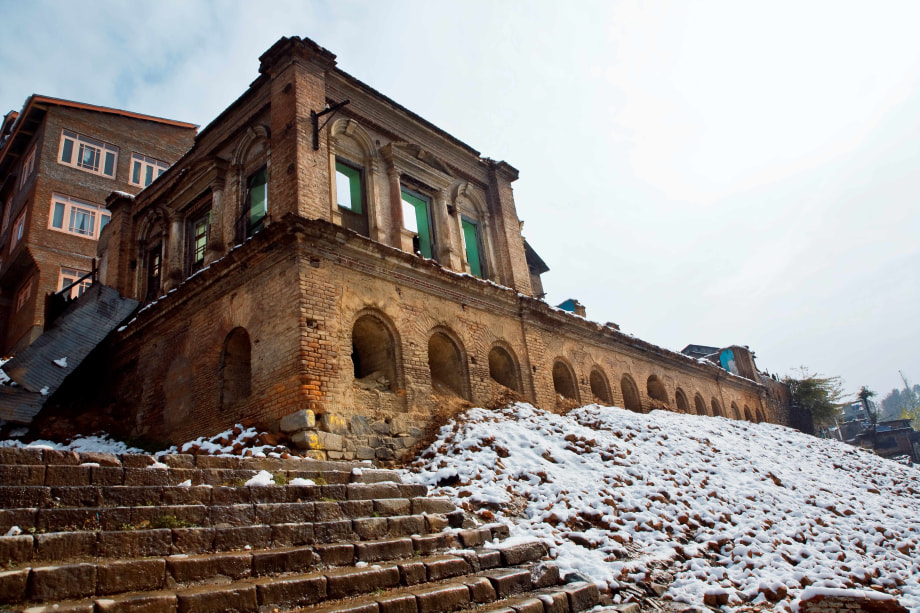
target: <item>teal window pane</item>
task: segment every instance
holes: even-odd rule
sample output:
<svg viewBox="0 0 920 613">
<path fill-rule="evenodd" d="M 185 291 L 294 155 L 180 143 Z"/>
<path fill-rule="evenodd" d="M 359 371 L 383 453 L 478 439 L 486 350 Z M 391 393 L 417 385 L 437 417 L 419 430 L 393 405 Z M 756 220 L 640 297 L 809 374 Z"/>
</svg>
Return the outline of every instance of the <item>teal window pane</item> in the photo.
<svg viewBox="0 0 920 613">
<path fill-rule="evenodd" d="M 144 185 L 147 186 L 152 182 L 153 178 L 153 167 L 149 165 L 146 166 L 146 170 L 144 182 Z"/>
<path fill-rule="evenodd" d="M 61 161 L 65 163 L 70 164 L 72 159 L 73 149 L 73 140 L 65 138 L 61 156 Z"/>
<path fill-rule="evenodd" d="M 115 154 L 110 152 L 105 152 L 105 158 L 103 174 L 114 177 L 115 171 Z"/>
<path fill-rule="evenodd" d="M 65 210 L 65 205 L 59 202 L 55 202 L 53 214 L 52 227 L 59 229 L 63 229 L 64 218 Z"/>
<path fill-rule="evenodd" d="M 483 277 L 479 248 L 478 228 L 476 224 L 464 219 L 462 225 L 466 249 L 466 255 L 472 274 L 479 278 Z"/>
<path fill-rule="evenodd" d="M 132 183 L 136 184 L 140 184 L 140 180 L 142 164 L 138 161 L 134 161 L 133 165 L 132 174 Z"/>
</svg>

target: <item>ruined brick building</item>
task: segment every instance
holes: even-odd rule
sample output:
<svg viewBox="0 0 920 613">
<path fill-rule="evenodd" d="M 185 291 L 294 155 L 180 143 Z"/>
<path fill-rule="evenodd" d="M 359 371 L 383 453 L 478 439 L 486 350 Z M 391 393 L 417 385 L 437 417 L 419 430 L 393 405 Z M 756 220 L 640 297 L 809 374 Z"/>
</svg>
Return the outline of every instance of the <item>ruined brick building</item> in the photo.
<svg viewBox="0 0 920 613">
<path fill-rule="evenodd" d="M 94 400 L 94 411 L 106 406 L 132 435 L 173 442 L 215 432 L 242 419 L 270 426 L 289 414 L 304 409 L 302 442 L 323 457 L 393 459 L 413 445 L 427 426 L 468 404 L 489 406 L 518 397 L 549 410 L 597 401 L 638 411 L 665 408 L 682 412 L 782 423 L 788 419 L 781 389 L 757 371 L 750 351 L 732 346 L 732 368 L 724 368 L 715 360 L 674 353 L 544 303 L 540 275 L 547 267 L 523 239 L 511 185 L 519 173 L 508 163 L 492 160 L 339 69 L 333 54 L 305 38 L 282 38 L 260 58 L 259 75 L 243 95 L 200 132 L 185 155 L 136 196 L 114 191 L 104 203 L 112 215 L 99 240 L 100 281 L 144 305 L 105 344 L 103 393 Z"/>
</svg>

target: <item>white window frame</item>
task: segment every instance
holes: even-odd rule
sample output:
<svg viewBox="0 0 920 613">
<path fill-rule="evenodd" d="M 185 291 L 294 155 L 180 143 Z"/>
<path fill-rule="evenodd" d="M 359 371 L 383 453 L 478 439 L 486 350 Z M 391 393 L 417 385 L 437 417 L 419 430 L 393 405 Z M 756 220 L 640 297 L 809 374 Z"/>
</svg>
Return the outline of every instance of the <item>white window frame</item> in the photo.
<svg viewBox="0 0 920 613">
<path fill-rule="evenodd" d="M 9 251 L 11 254 L 24 237 L 24 230 L 26 218 L 26 210 L 23 210 L 14 223 L 11 233 Z"/>
<path fill-rule="evenodd" d="M 33 145 L 33 146 L 25 158 L 22 165 L 19 187 L 21 190 L 35 170 L 37 145 Z"/>
<path fill-rule="evenodd" d="M 75 282 L 90 272 L 65 267 L 61 267 L 59 274 L 59 279 L 57 291 L 61 291 L 67 286 Z M 93 281 L 91 277 L 88 277 L 78 284 L 71 287 L 69 297 L 72 299 L 79 297 L 91 286 Z"/>
<path fill-rule="evenodd" d="M 147 186 L 169 168 L 169 164 L 160 160 L 148 157 L 133 151 L 129 175 L 129 184 L 143 188 Z M 149 170 L 151 177 L 151 181 L 145 181 Z M 135 180 L 135 170 L 137 170 L 138 180 Z"/>
<path fill-rule="evenodd" d="M 33 274 L 16 293 L 16 303 L 14 312 L 18 313 L 32 297 L 32 288 L 35 279 Z"/>
<path fill-rule="evenodd" d="M 114 145 L 64 129 L 62 135 L 58 155 L 58 163 L 86 172 L 112 179 L 116 179 L 119 149 Z M 105 174 L 105 157 L 109 154 L 113 155 L 112 168 L 111 174 Z M 70 142 L 70 160 L 63 159 L 65 147 Z M 93 153 L 91 160 L 85 159 L 88 151 Z"/>
<path fill-rule="evenodd" d="M 48 229 L 88 239 L 97 240 L 102 229 L 111 218 L 111 213 L 105 207 L 59 194 L 53 194 L 51 204 L 48 223 Z M 89 215 L 91 227 L 89 232 L 81 231 L 76 228 L 77 214 Z M 62 208 L 61 223 L 60 227 L 55 225 L 55 210 L 59 204 Z"/>
</svg>

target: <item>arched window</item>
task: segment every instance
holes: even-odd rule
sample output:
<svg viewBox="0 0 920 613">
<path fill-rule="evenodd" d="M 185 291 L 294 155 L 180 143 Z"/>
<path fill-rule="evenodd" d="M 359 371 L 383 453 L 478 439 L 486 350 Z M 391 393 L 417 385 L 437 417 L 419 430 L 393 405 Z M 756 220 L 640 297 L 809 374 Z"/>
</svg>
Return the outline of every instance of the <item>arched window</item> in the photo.
<svg viewBox="0 0 920 613">
<path fill-rule="evenodd" d="M 750 409 L 747 405 L 744 405 L 744 418 L 748 421 L 753 423 L 755 422 L 754 417 Z"/>
<path fill-rule="evenodd" d="M 428 344 L 428 360 L 433 389 L 437 391 L 449 390 L 458 396 L 468 400 L 469 399 L 467 367 L 461 350 L 456 342 L 444 332 L 436 331 L 430 336 Z"/>
<path fill-rule="evenodd" d="M 506 387 L 520 393 L 521 387 L 519 380 L 518 369 L 515 361 L 509 350 L 499 345 L 493 345 L 489 353 L 488 359 L 490 376 L 493 380 Z"/>
<path fill-rule="evenodd" d="M 612 405 L 612 397 L 607 379 L 604 373 L 599 367 L 595 366 L 591 371 L 589 378 L 590 387 L 595 400 L 601 404 L 608 405 Z"/>
<path fill-rule="evenodd" d="M 251 393 L 251 344 L 248 332 L 243 327 L 237 327 L 232 330 L 226 338 L 220 362 L 219 377 L 220 407 L 225 411 L 249 397 Z"/>
<path fill-rule="evenodd" d="M 756 413 L 757 423 L 763 423 L 767 421 L 764 415 L 764 414 L 760 408 L 756 408 Z"/>
<path fill-rule="evenodd" d="M 141 224 L 138 236 L 138 258 L 140 263 L 137 281 L 137 299 L 149 302 L 158 298 L 162 292 L 162 282 L 164 278 L 164 267 L 166 254 L 164 248 L 168 241 L 167 228 L 169 224 L 166 213 L 162 209 L 154 208 L 148 212 Z"/>
<path fill-rule="evenodd" d="M 685 393 L 681 388 L 677 388 L 675 394 L 675 398 L 677 409 L 680 413 L 688 414 L 691 412 L 688 400 Z"/>
<path fill-rule="evenodd" d="M 552 372 L 554 388 L 555 393 L 565 399 L 578 401 L 577 387 L 574 374 L 569 366 L 561 359 L 557 359 L 554 363 Z"/>
<path fill-rule="evenodd" d="M 701 395 L 697 393 L 694 399 L 694 405 L 696 414 L 702 416 L 707 415 L 706 407 L 705 402 Z"/>
<path fill-rule="evenodd" d="M 720 403 L 713 397 L 711 400 L 712 416 L 718 417 L 723 416 Z"/>
<path fill-rule="evenodd" d="M 647 382 L 647 393 L 650 399 L 663 404 L 664 408 L 668 408 L 669 404 L 668 396 L 664 386 L 660 379 L 655 375 L 649 375 Z M 658 409 L 663 407 L 654 407 Z"/>
<path fill-rule="evenodd" d="M 393 335 L 381 319 L 371 314 L 364 314 L 355 321 L 352 332 L 352 358 L 355 380 L 363 388 L 385 390 L 394 390 L 396 385 L 396 344 Z"/>
<path fill-rule="evenodd" d="M 628 374 L 624 374 L 621 379 L 620 385 L 622 391 L 624 404 L 626 409 L 637 413 L 643 413 L 638 389 L 634 381 Z"/>
</svg>

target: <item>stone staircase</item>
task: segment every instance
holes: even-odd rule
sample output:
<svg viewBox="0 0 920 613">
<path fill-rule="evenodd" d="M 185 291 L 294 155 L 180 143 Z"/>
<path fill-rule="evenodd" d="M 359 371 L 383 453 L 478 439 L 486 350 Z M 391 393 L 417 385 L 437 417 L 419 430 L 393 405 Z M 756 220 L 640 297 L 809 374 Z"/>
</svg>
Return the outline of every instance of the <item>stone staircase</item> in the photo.
<svg viewBox="0 0 920 613">
<path fill-rule="evenodd" d="M 343 611 L 366 613 L 433 613 L 463 610 L 532 613 L 572 613 L 593 607 L 600 599 L 596 585 L 582 582 L 562 584 L 557 567 L 540 561 L 547 552 L 540 542 L 502 544 L 509 531 L 504 525 L 470 527 L 449 499 L 427 497 L 426 486 L 401 483 L 398 473 L 357 463 L 181 455 L 160 456 L 81 453 L 54 450 L 0 448 L 0 536 L 0 580 L 0 611 L 110 612 Z M 243 485 L 262 469 L 272 474 L 276 483 L 288 483 L 297 478 L 313 480 L 315 485 Z"/>
</svg>

